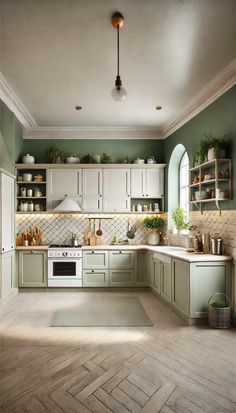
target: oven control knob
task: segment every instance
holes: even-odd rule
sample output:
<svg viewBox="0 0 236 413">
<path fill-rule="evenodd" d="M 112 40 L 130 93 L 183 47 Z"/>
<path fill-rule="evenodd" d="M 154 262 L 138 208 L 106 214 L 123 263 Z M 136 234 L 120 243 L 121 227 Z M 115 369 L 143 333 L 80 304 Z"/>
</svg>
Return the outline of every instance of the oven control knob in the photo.
<svg viewBox="0 0 236 413">
<path fill-rule="evenodd" d="M 67 252 L 63 252 L 62 254 L 63 256 L 67 256 L 69 254 Z"/>
</svg>

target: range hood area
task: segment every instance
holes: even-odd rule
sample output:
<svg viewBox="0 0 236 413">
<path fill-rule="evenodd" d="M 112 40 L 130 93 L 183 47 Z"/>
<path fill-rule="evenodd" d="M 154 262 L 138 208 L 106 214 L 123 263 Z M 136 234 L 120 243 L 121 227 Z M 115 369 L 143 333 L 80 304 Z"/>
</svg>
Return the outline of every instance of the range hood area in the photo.
<svg viewBox="0 0 236 413">
<path fill-rule="evenodd" d="M 60 212 L 80 212 L 81 210 L 81 209 L 78 203 L 78 198 L 75 194 L 75 196 L 71 196 L 65 195 L 64 199 L 60 202 L 58 206 L 53 209 L 53 211 Z"/>
</svg>

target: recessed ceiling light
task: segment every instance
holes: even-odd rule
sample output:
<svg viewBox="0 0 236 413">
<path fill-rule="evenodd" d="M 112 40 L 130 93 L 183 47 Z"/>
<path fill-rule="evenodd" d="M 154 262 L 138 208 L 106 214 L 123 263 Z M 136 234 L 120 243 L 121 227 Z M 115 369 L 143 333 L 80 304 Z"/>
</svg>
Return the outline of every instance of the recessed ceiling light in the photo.
<svg viewBox="0 0 236 413">
<path fill-rule="evenodd" d="M 162 108 L 162 106 L 156 106 L 155 109 L 157 110 L 161 110 Z"/>
<path fill-rule="evenodd" d="M 76 105 L 75 108 L 77 111 L 82 110 L 82 106 L 78 105 Z"/>
</svg>

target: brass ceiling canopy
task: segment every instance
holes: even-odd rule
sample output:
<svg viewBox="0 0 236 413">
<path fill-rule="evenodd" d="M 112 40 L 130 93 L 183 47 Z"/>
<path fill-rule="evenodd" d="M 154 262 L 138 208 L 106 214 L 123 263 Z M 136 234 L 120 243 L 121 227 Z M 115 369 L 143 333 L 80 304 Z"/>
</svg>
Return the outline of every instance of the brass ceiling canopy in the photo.
<svg viewBox="0 0 236 413">
<path fill-rule="evenodd" d="M 124 23 L 124 19 L 123 15 L 119 12 L 117 12 L 113 14 L 111 19 L 113 27 L 114 26 L 117 30 L 118 26 L 119 28 L 123 27 Z"/>
</svg>

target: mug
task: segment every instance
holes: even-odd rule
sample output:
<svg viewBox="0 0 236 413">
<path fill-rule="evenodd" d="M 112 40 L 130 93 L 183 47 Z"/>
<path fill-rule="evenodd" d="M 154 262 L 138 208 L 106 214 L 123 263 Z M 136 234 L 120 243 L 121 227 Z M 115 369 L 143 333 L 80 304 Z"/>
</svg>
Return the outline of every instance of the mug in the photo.
<svg viewBox="0 0 236 413">
<path fill-rule="evenodd" d="M 21 189 L 21 196 L 24 197 L 26 196 L 26 189 L 27 188 L 23 187 Z"/>
</svg>

